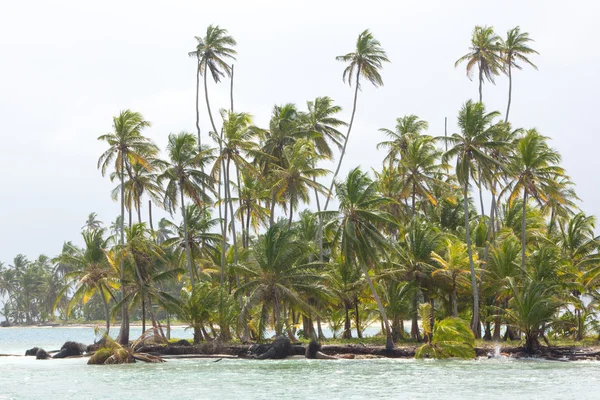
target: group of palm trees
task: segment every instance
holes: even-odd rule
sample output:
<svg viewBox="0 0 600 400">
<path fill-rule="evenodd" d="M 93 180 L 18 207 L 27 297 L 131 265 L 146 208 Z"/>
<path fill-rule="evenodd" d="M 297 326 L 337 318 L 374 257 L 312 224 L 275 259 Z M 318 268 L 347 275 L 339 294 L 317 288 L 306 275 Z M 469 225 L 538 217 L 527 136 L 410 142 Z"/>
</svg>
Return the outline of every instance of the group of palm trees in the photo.
<svg viewBox="0 0 600 400">
<path fill-rule="evenodd" d="M 376 147 L 386 153 L 382 167 L 373 176 L 355 167 L 343 178 L 338 177 L 355 117 L 361 80 L 383 86 L 381 71 L 389 60 L 381 45 L 367 29 L 359 35 L 354 51 L 336 58 L 347 64 L 342 78 L 355 88 L 350 122 L 339 120 L 340 107 L 328 96 L 308 101 L 304 110 L 293 104 L 274 105 L 268 128 L 254 125 L 250 114 L 233 110 L 233 77 L 236 42 L 224 28 L 209 26 L 204 37 L 197 37 L 197 48 L 188 54 L 197 61 L 196 133 L 169 134 L 163 159 L 158 146 L 143 134 L 150 124 L 140 113 L 127 110 L 113 118 L 113 132 L 99 137 L 108 147 L 98 160 L 98 168 L 117 184 L 111 195 L 121 203 L 121 216 L 107 229 L 91 214 L 82 230 L 83 247 L 66 243 L 53 268 L 47 257 L 30 263 L 17 256 L 13 266 L 0 269 L 0 293 L 6 296 L 4 315 L 15 323 L 49 319 L 54 316 L 103 314 L 108 331 L 113 320 L 120 315 L 120 343 L 128 344 L 130 313 L 163 334 L 163 324 L 173 316 L 192 327 L 195 340 L 264 340 L 270 330 L 291 337 L 324 338 L 324 323 L 340 338 L 362 337 L 367 326 L 379 323 L 388 348 L 402 339 L 423 340 L 417 314 L 421 304 L 430 304 L 426 336 L 436 321 L 449 316 L 468 320 L 475 336 L 491 340 L 524 338 L 530 351 L 549 335 L 580 339 L 595 330 L 600 268 L 599 241 L 593 233 L 595 219 L 578 210 L 573 185 L 560 164 L 560 155 L 537 130 L 514 128 L 509 121 L 513 67 L 519 69 L 536 51 L 529 47 L 530 37 L 516 27 L 502 41 L 490 27 L 475 27 L 470 52 L 456 62 L 466 61 L 469 76 L 477 66 L 479 77 L 479 102 L 466 101 L 458 113 L 458 132 L 438 138 L 427 134 L 428 123 L 411 114 L 397 119 L 395 129 L 381 129 L 389 138 Z M 487 111 L 482 101 L 482 84 L 502 71 L 510 77 L 507 115 Z M 207 82 L 209 72 L 215 82 L 230 77 L 231 105 L 214 118 L 210 106 Z M 201 76 L 211 129 L 204 138 L 200 129 L 199 93 Z M 160 207 L 181 219 L 181 224 L 162 218 L 155 228 L 151 207 Z M 31 271 L 38 273 L 39 289 L 28 290 L 23 275 Z M 61 284 L 51 302 L 47 302 L 50 275 Z M 326 166 L 338 158 L 332 178 Z M 147 218 L 142 217 L 143 199 L 148 199 Z M 316 211 L 300 210 L 314 200 Z M 331 199 L 337 199 L 338 209 L 329 210 Z M 491 195 L 489 207 L 483 201 Z"/>
</svg>

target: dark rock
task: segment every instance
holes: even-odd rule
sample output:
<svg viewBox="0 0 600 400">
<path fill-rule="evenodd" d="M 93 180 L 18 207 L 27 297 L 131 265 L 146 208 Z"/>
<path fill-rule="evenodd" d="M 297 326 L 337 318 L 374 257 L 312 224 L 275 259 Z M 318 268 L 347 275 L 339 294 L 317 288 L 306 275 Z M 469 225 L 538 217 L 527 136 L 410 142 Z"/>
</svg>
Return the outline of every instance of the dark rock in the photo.
<svg viewBox="0 0 600 400">
<path fill-rule="evenodd" d="M 37 346 L 25 351 L 25 356 L 36 356 L 37 352 L 39 349 Z"/>
<path fill-rule="evenodd" d="M 288 356 L 296 354 L 295 346 L 292 346 L 290 339 L 284 336 L 277 336 L 274 340 L 272 344 L 255 345 L 251 346 L 249 352 L 249 356 L 259 359 L 282 359 Z"/>
<path fill-rule="evenodd" d="M 305 357 L 308 359 L 315 359 L 317 355 L 321 348 L 321 345 L 313 339 L 313 341 L 312 339 L 307 347 L 306 346 Z"/>
<path fill-rule="evenodd" d="M 10 327 L 10 323 L 6 320 L 1 322 L 0 323 L 0 327 Z"/>
<path fill-rule="evenodd" d="M 53 356 L 53 358 L 64 358 L 74 356 L 81 356 L 86 351 L 87 347 L 83 344 L 69 341 L 62 346 L 60 351 Z"/>
<path fill-rule="evenodd" d="M 40 348 L 36 353 L 36 359 L 39 359 L 44 360 L 50 358 L 50 355 L 45 350 Z"/>
<path fill-rule="evenodd" d="M 183 339 L 174 343 L 174 345 L 179 346 L 191 346 L 191 343 L 190 345 L 189 341 Z"/>
</svg>

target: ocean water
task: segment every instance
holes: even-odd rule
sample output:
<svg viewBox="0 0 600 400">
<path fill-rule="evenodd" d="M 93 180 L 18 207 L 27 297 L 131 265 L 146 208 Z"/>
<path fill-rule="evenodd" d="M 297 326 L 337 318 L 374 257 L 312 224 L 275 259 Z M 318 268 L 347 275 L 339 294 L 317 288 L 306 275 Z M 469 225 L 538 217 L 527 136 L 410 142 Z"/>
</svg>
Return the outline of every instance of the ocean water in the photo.
<svg viewBox="0 0 600 400">
<path fill-rule="evenodd" d="M 600 399 L 600 362 L 560 362 L 502 359 L 481 359 L 470 361 L 401 360 L 397 359 L 355 360 L 271 360 L 265 361 L 224 359 L 217 362 L 213 360 L 173 360 L 160 364 L 137 363 L 129 365 L 87 366 L 85 358 L 56 360 L 36 360 L 32 357 L 0 357 L 0 399 L 92 399 L 125 399 L 129 400 L 155 398 L 168 399 L 328 399 L 505 399 Z M 58 349 L 65 339 L 61 334 L 69 333 L 69 338 L 83 341 L 92 332 L 82 328 L 12 329 L 0 329 L 0 354 L 14 345 L 13 350 L 27 347 L 34 343 L 51 349 L 54 343 Z"/>
</svg>

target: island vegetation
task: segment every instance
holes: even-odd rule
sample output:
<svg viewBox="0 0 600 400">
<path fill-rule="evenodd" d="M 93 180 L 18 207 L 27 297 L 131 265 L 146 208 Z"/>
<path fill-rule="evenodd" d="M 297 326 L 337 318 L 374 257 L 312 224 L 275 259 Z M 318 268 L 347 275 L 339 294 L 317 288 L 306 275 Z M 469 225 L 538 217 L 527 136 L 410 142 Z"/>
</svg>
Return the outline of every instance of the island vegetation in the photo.
<svg viewBox="0 0 600 400">
<path fill-rule="evenodd" d="M 222 27 L 210 25 L 189 55 L 196 63 L 196 132 L 171 133 L 158 145 L 143 135 L 150 122 L 138 111 L 124 110 L 114 117 L 112 131 L 97 138 L 107 146 L 97 163 L 100 173 L 116 184 L 111 197 L 120 203 L 120 216 L 105 225 L 91 212 L 81 231 L 82 246 L 67 241 L 57 256 L 28 260 L 23 254 L 0 266 L 0 293 L 4 298 L 2 312 L 7 324 L 29 324 L 72 319 L 105 321 L 105 331 L 120 323 L 117 350 L 129 344 L 129 322 L 136 319 L 165 337 L 172 317 L 192 328 L 194 342 L 263 342 L 273 334 L 324 341 L 325 324 L 336 339 L 362 338 L 367 327 L 380 325 L 380 336 L 388 349 L 402 341 L 423 342 L 419 356 L 473 356 L 473 338 L 494 341 L 521 339 L 528 353 L 552 339 L 579 339 L 596 334 L 600 278 L 600 242 L 594 233 L 595 218 L 580 211 L 573 183 L 560 164 L 561 156 L 543 133 L 532 128 L 512 126 L 509 118 L 514 73 L 526 66 L 535 67 L 533 41 L 517 26 L 501 38 L 488 26 L 475 26 L 468 53 L 458 59 L 456 67 L 465 66 L 468 77 L 477 76 L 478 100 L 466 100 L 456 114 L 459 130 L 440 137 L 428 134 L 428 123 L 409 112 L 395 121 L 379 121 L 387 140 L 376 145 L 386 158 L 376 171 L 353 169 L 345 176 L 340 176 L 348 143 L 353 133 L 353 122 L 361 117 L 359 95 L 362 85 L 382 86 L 389 60 L 382 45 L 368 29 L 360 34 L 351 52 L 336 58 L 344 65 L 342 79 L 350 85 L 353 104 L 350 121 L 340 120 L 341 106 L 327 95 L 301 104 L 275 104 L 268 126 L 255 126 L 251 114 L 234 108 L 234 67 L 236 40 Z M 506 114 L 491 110 L 484 105 L 483 86 L 503 75 L 508 77 Z M 211 107 L 207 79 L 229 85 L 230 107 L 215 112 Z M 203 135 L 200 129 L 200 109 L 207 107 L 211 130 Z M 152 211 L 155 206 L 167 210 L 173 219 L 152 220 Z"/>
</svg>

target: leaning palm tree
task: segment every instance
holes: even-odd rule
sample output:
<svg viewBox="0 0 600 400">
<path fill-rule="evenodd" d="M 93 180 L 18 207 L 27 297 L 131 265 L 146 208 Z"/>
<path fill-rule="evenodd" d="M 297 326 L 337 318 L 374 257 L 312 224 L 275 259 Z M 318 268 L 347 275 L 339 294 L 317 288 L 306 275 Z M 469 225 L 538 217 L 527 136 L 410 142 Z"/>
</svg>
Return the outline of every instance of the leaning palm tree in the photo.
<svg viewBox="0 0 600 400">
<path fill-rule="evenodd" d="M 101 136 L 97 139 L 107 143 L 110 147 L 99 157 L 98 164 L 103 176 L 112 162 L 114 169 L 121 181 L 121 191 L 120 195 L 121 209 L 120 244 L 124 245 L 124 218 L 125 208 L 124 179 L 128 168 L 135 163 L 149 168 L 149 160 L 158 153 L 158 148 L 151 140 L 141 135 L 142 131 L 151 125 L 140 113 L 124 110 L 118 116 L 113 118 L 113 132 Z M 119 342 L 124 345 L 129 343 L 129 321 L 128 308 L 125 303 L 122 309 L 122 323 L 119 335 Z M 121 285 L 122 298 L 126 297 L 124 281 Z M 121 268 L 121 280 L 125 281 L 124 268 Z"/>
<path fill-rule="evenodd" d="M 472 34 L 470 51 L 455 62 L 455 67 L 467 60 L 467 64 L 466 71 L 467 75 L 471 80 L 474 68 L 474 66 L 478 66 L 479 98 L 479 102 L 482 102 L 482 86 L 485 79 L 493 83 L 495 78 L 503 68 L 501 56 L 501 38 L 494 33 L 493 27 L 483 26 L 476 26 Z"/>
<path fill-rule="evenodd" d="M 507 32 L 507 36 L 506 40 L 501 42 L 501 52 L 503 60 L 509 80 L 509 84 L 508 103 L 505 118 L 505 122 L 507 122 L 509 116 L 512 92 L 512 66 L 520 70 L 523 68 L 518 62 L 522 62 L 531 66 L 537 70 L 537 66 L 529 60 L 528 56 L 532 54 L 540 54 L 536 51 L 527 45 L 534 40 L 529 38 L 529 34 L 526 32 L 521 33 L 519 25 Z"/>
<path fill-rule="evenodd" d="M 186 210 L 184 196 L 189 196 L 198 206 L 210 202 L 210 195 L 203 190 L 211 187 L 211 178 L 199 169 L 212 160 L 212 149 L 204 149 L 199 153 L 195 137 L 191 133 L 182 132 L 176 135 L 170 134 L 167 149 L 169 160 L 164 171 L 158 178 L 159 185 L 166 181 L 164 200 L 164 204 L 171 215 L 180 204 L 184 227 L 187 262 L 192 286 L 194 286 L 196 273 L 191 255 L 187 233 L 186 218 Z"/>
<path fill-rule="evenodd" d="M 213 119 L 210 107 L 207 84 L 207 74 L 210 73 L 217 84 L 224 75 L 230 76 L 231 72 L 231 67 L 226 63 L 225 59 L 235 59 L 236 52 L 232 47 L 238 43 L 228 34 L 227 30 L 218 26 L 208 25 L 205 37 L 195 37 L 197 44 L 196 49 L 188 54 L 189 56 L 197 59 L 197 78 L 196 101 L 196 106 L 198 137 L 199 145 L 201 146 L 200 136 L 198 103 L 199 81 L 200 74 L 204 76 L 204 85 L 205 97 L 210 120 L 214 133 L 218 132 Z"/>
<path fill-rule="evenodd" d="M 463 189 L 464 218 L 466 242 L 470 263 L 471 279 L 473 295 L 473 311 L 472 328 L 477 339 L 480 335 L 479 306 L 479 296 L 470 234 L 469 213 L 469 182 L 475 171 L 483 171 L 488 170 L 492 167 L 497 167 L 499 163 L 487 155 L 492 150 L 505 144 L 501 142 L 496 142 L 491 139 L 495 127 L 492 121 L 500 114 L 496 112 L 487 113 L 482 103 L 474 103 L 470 100 L 464 104 L 459 113 L 458 123 L 462 133 L 456 133 L 444 139 L 454 147 L 443 154 L 442 159 L 444 163 L 456 156 L 456 172 L 457 178 Z"/>
<path fill-rule="evenodd" d="M 564 170 L 558 166 L 561 159 L 560 154 L 548 146 L 546 137 L 539 134 L 534 128 L 526 132 L 525 136 L 518 141 L 516 150 L 509 166 L 512 179 L 502 192 L 507 193 L 510 204 L 523 192 L 523 205 L 521 235 L 522 254 L 521 267 L 524 268 L 526 259 L 526 218 L 527 204 L 529 196 L 533 197 L 538 203 L 543 204 L 547 202 L 550 193 L 557 194 L 552 190 L 557 180 L 565 176 Z M 559 202 L 567 202 L 559 198 Z"/>
<path fill-rule="evenodd" d="M 355 51 L 341 56 L 336 57 L 336 60 L 349 63 L 343 73 L 343 80 L 351 86 L 355 77 L 355 89 L 352 114 L 338 163 L 332 179 L 327 198 L 323 210 L 327 210 L 332 191 L 344 157 L 356 110 L 358 90 L 360 89 L 360 78 L 362 77 L 367 80 L 376 87 L 383 86 L 383 81 L 379 71 L 383 68 L 383 63 L 390 62 L 379 41 L 375 39 L 369 30 L 364 30 L 358 37 Z"/>
<path fill-rule="evenodd" d="M 377 182 L 373 181 L 358 168 L 354 168 L 344 182 L 336 184 L 336 193 L 340 204 L 339 211 L 334 211 L 327 213 L 338 218 L 332 222 L 339 222 L 335 237 L 339 244 L 339 249 L 343 262 L 355 267 L 360 267 L 378 307 L 386 332 L 386 348 L 390 349 L 394 347 L 393 338 L 386 312 L 368 270 L 380 264 L 388 246 L 388 242 L 378 226 L 383 225 L 393 225 L 392 216 L 381 210 L 390 200 L 380 195 L 377 190 Z"/>
</svg>

